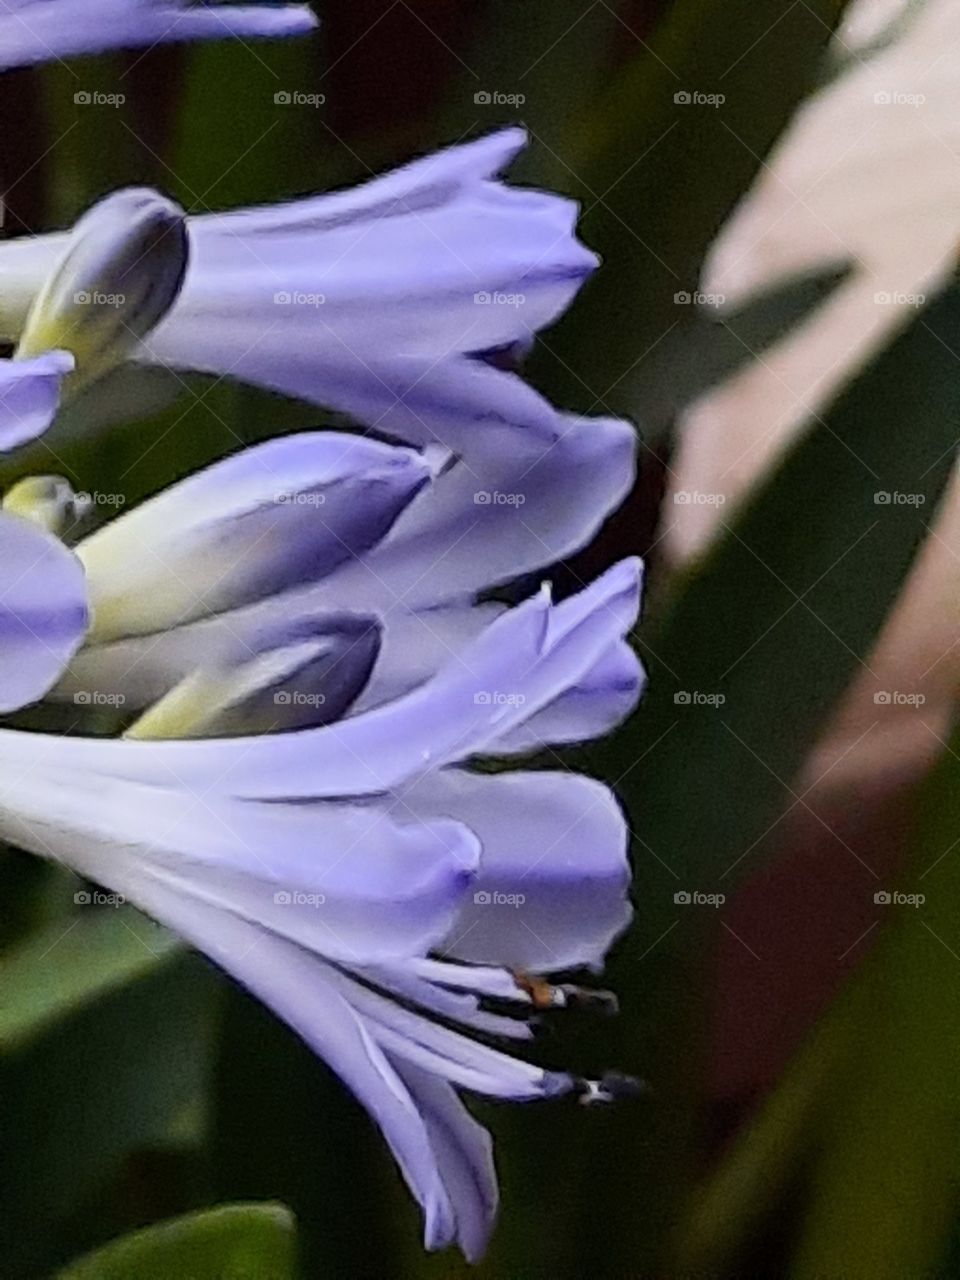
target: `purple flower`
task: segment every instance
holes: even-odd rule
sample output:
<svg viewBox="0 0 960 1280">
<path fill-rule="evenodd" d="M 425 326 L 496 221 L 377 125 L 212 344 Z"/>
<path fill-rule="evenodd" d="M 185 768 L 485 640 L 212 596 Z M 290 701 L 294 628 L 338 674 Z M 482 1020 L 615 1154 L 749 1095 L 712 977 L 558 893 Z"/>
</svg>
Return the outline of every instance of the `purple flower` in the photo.
<svg viewBox="0 0 960 1280">
<path fill-rule="evenodd" d="M 564 1003 L 565 991 L 517 977 L 514 970 L 599 966 L 611 939 L 628 923 L 626 825 L 612 794 L 601 784 L 566 773 L 475 774 L 470 760 L 550 738 L 559 717 L 594 732 L 588 691 L 633 622 L 638 608 L 638 564 L 624 561 L 576 596 L 554 606 L 546 589 L 494 620 L 417 689 L 368 711 L 288 734 L 187 741 L 111 741 L 0 731 L 0 836 L 102 883 L 171 927 L 260 997 L 330 1064 L 377 1120 L 425 1214 L 426 1244 L 433 1249 L 456 1241 L 472 1259 L 482 1252 L 495 1215 L 497 1194 L 488 1136 L 465 1111 L 458 1088 L 517 1101 L 572 1093 L 604 1098 L 608 1088 L 534 1066 L 506 1050 L 531 1034 L 525 1015 L 542 1003 Z"/>
<path fill-rule="evenodd" d="M 355 189 L 254 209 L 189 217 L 190 259 L 181 295 L 134 356 L 139 361 L 240 379 L 344 412 L 378 431 L 417 445 L 438 439 L 466 458 L 530 449 L 537 456 L 564 436 L 568 421 L 517 376 L 484 358 L 494 351 L 527 348 L 533 336 L 557 320 L 598 262 L 575 237 L 577 204 L 551 194 L 507 186 L 497 176 L 527 142 L 523 130 L 513 128 L 427 156 Z M 33 297 L 70 238 L 58 234 L 5 242 L 0 248 L 5 285 L 0 320 L 9 337 L 17 337 Z M 89 415 L 95 419 L 100 410 L 94 398 Z"/>
<path fill-rule="evenodd" d="M 78 559 L 52 536 L 16 516 L 0 512 L 0 713 L 14 710 L 43 696 L 82 643 L 88 620 L 84 574 Z"/>
<path fill-rule="evenodd" d="M 5 0 L 0 18 L 0 70 L 114 50 L 147 47 L 174 42 L 230 38 L 252 39 L 301 35 L 313 29 L 317 24 L 307 4 L 271 4 L 193 3 L 188 0 Z"/>
<path fill-rule="evenodd" d="M 61 697 L 96 688 L 121 694 L 128 710 L 142 708 L 165 695 L 198 668 L 222 670 L 312 638 L 340 654 L 332 668 L 341 688 L 320 706 L 292 703 L 247 726 L 277 727 L 374 706 L 421 684 L 505 608 L 477 601 L 480 594 L 563 559 L 586 542 L 623 497 L 633 476 L 634 433 L 626 423 L 569 419 L 561 439 L 532 461 L 522 452 L 487 461 L 481 481 L 475 466 L 435 449 L 426 453 L 332 432 L 298 434 L 247 449 L 187 479 L 80 541 L 76 551 L 86 570 L 94 620 L 84 649 L 76 656 L 58 689 Z M 640 670 L 630 648 L 621 644 L 598 671 L 596 685 L 582 695 L 596 717 L 591 733 L 603 733 L 636 698 Z M 357 641 L 358 618 L 376 633 L 376 651 L 370 655 Z M 553 740 L 568 740 L 568 732 L 557 722 Z"/>
</svg>

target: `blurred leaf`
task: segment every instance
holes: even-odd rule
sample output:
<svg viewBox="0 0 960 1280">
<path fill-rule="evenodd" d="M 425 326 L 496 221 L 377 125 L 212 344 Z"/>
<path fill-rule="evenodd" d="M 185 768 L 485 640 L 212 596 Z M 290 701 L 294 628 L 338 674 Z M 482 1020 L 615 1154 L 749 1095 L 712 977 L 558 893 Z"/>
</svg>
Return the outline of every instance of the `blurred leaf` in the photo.
<svg viewBox="0 0 960 1280">
<path fill-rule="evenodd" d="M 649 1075 L 654 1090 L 653 1125 L 633 1123 L 625 1109 L 612 1144 L 582 1153 L 587 1178 L 611 1166 L 630 1170 L 635 1195 L 622 1196 L 599 1218 L 591 1212 L 581 1219 L 579 1267 L 603 1254 L 635 1263 L 643 1275 L 663 1264 L 664 1234 L 672 1231 L 671 1216 L 690 1191 L 689 1153 L 696 1149 L 696 1097 L 705 1020 L 701 1009 L 715 912 L 675 904 L 676 891 L 730 892 L 750 864 L 749 854 L 790 803 L 800 803 L 792 784 L 830 710 L 869 652 L 914 560 L 953 469 L 960 398 L 956 351 L 960 349 L 960 293 L 953 287 L 930 305 L 800 439 L 680 589 L 662 624 L 642 646 L 652 669 L 651 692 L 643 709 L 600 753 L 634 820 L 639 917 L 612 969 L 612 982 L 621 991 L 624 1013 L 616 1025 L 620 1067 Z M 883 491 L 914 495 L 909 503 L 874 501 Z"/>
<path fill-rule="evenodd" d="M 176 939 L 127 907 L 110 910 L 88 908 L 57 920 L 0 955 L 0 991 L 4 992 L 0 1007 L 0 1056 L 18 1051 L 61 1019 L 79 1012 L 112 991 L 140 979 L 169 962 L 178 948 Z"/>
<path fill-rule="evenodd" d="M 192 46 L 187 53 L 178 117 L 180 132 L 172 149 L 167 176 L 170 191 L 193 213 L 279 199 L 322 188 L 325 176 L 318 158 L 329 135 L 323 128 L 324 104 L 316 37 L 291 41 L 269 42 L 217 42 Z"/>
<path fill-rule="evenodd" d="M 475 46 L 465 52 L 461 75 L 457 78 L 437 142 L 442 145 L 469 133 L 521 122 L 530 130 L 531 144 L 511 168 L 511 179 L 564 191 L 574 189 L 577 180 L 568 163 L 569 154 L 578 148 L 578 140 L 596 96 L 599 77 L 606 73 L 615 37 L 626 31 L 615 13 L 616 4 L 567 5 L 551 0 L 528 0 L 520 7 L 512 0 L 490 0 Z"/>
<path fill-rule="evenodd" d="M 211 1144 L 216 1198 L 278 1198 L 289 1204 L 298 1219 L 305 1274 L 382 1275 L 385 1258 L 396 1258 L 405 1240 L 410 1241 L 414 1257 L 419 1255 L 420 1222 L 378 1131 L 339 1079 L 296 1036 L 252 997 L 232 986 L 227 994 L 214 1091 Z M 398 1206 L 409 1229 L 397 1231 Z"/>
<path fill-rule="evenodd" d="M 58 1274 L 57 1280 L 164 1280 L 177 1276 L 192 1280 L 291 1280 L 295 1275 L 295 1226 L 293 1216 L 282 1205 L 254 1204 L 225 1206 L 162 1223 L 115 1241 L 76 1262 Z"/>
<path fill-rule="evenodd" d="M 651 353 L 648 361 L 623 380 L 646 436 L 662 433 L 679 411 L 753 361 L 804 322 L 850 277 L 850 264 L 836 263 L 781 281 L 751 297 L 734 310 L 689 305 L 687 315 Z"/>
<path fill-rule="evenodd" d="M 783 1198 L 791 1179 L 797 1178 L 811 1149 L 821 1139 L 819 1120 L 830 1079 L 849 1044 L 851 1030 L 845 1001 L 828 1012 L 790 1064 L 771 1096 L 764 1102 L 733 1143 L 716 1172 L 696 1191 L 688 1221 L 682 1225 L 677 1252 L 677 1269 L 683 1275 L 729 1275 L 737 1257 Z"/>
<path fill-rule="evenodd" d="M 597 96 L 565 159 L 575 177 L 575 190 L 584 202 L 582 237 L 603 257 L 606 269 L 597 275 L 555 333 L 541 343 L 543 367 L 563 386 L 564 397 L 582 409 L 630 413 L 633 407 L 627 377 L 684 317 L 674 295 L 695 292 L 706 252 L 815 80 L 831 32 L 845 8 L 845 0 L 820 0 L 788 6 L 774 0 L 732 6 L 725 0 L 675 0 L 652 38 Z M 719 106 L 676 96 L 723 95 Z M 589 389 L 581 382 L 580 370 L 589 371 Z"/>
<path fill-rule="evenodd" d="M 89 1223 L 90 1241 L 67 1238 L 67 1219 L 101 1184 L 113 1176 L 133 1148 L 168 1140 L 185 1109 L 196 1105 L 207 1070 L 215 1025 L 214 986 L 209 971 L 197 957 L 184 954 L 166 933 L 133 911 L 86 906 L 7 950 L 0 962 L 0 1088 L 6 1109 L 17 1121 L 6 1126 L 0 1180 L 0 1228 L 6 1277 L 37 1273 L 98 1238 L 97 1223 Z M 43 1231 L 33 1228 L 41 1205 Z"/>
<path fill-rule="evenodd" d="M 877 914 L 898 913 L 859 978 L 863 990 L 848 1027 L 849 1051 L 830 1088 L 811 1205 L 804 1218 L 804 1233 L 791 1274 L 801 1280 L 834 1275 L 869 1280 L 932 1275 L 947 1252 L 960 1201 L 960 1096 L 956 1087 L 960 1025 L 960 731 L 953 738 L 919 798 L 919 832 L 911 866 L 900 885 L 884 885 L 884 890 L 923 896 L 919 905 L 878 906 Z"/>
</svg>

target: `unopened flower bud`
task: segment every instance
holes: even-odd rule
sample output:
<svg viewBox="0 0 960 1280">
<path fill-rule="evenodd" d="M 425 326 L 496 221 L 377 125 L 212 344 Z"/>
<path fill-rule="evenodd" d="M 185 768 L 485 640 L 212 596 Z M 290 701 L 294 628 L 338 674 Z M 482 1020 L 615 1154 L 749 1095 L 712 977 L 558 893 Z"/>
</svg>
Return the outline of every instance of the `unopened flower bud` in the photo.
<svg viewBox="0 0 960 1280">
<path fill-rule="evenodd" d="M 87 495 L 76 493 L 65 478 L 53 475 L 29 476 L 16 483 L 4 496 L 2 505 L 4 511 L 28 520 L 57 537 L 63 538 L 89 510 L 89 499 Z"/>
<path fill-rule="evenodd" d="M 33 301 L 14 357 L 23 359 L 57 347 L 73 353 L 77 369 L 65 380 L 64 391 L 72 395 L 120 365 L 168 312 L 181 289 L 188 258 L 186 215 L 178 205 L 148 188 L 131 188 L 113 193 L 94 206 L 74 225 L 62 257 Z"/>
</svg>

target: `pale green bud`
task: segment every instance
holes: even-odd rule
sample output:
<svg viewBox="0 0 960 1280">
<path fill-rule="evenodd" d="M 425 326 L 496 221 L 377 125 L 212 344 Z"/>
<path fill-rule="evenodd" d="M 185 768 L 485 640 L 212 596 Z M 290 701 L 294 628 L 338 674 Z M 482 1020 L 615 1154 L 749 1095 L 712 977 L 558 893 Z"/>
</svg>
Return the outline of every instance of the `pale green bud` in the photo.
<svg viewBox="0 0 960 1280">
<path fill-rule="evenodd" d="M 123 363 L 170 309 L 180 291 L 189 257 L 186 217 L 180 206 L 148 188 L 131 188 L 111 194 L 87 211 L 74 226 L 60 259 L 33 300 L 14 358 L 27 358 L 55 348 L 69 350 L 76 359 L 76 370 L 63 382 L 66 396 L 76 393 Z"/>
<path fill-rule="evenodd" d="M 40 476 L 29 476 L 16 483 L 4 496 L 2 504 L 3 510 L 30 521 L 57 537 L 64 538 L 84 516 L 90 508 L 90 496 L 76 493 L 66 479 L 53 475 Z"/>
</svg>

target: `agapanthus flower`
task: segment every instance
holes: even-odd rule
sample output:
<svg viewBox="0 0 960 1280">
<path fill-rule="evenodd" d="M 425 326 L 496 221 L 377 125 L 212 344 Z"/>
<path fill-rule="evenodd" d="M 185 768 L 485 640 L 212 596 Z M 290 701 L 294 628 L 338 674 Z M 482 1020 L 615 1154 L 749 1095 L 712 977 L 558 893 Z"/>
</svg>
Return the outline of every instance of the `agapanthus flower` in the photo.
<svg viewBox="0 0 960 1280">
<path fill-rule="evenodd" d="M 0 360 L 0 453 L 11 450 L 46 432 L 62 403 L 109 375 L 130 356 L 173 304 L 183 281 L 188 253 L 185 215 L 175 203 L 151 191 L 130 188 L 93 207 L 77 223 L 63 252 L 55 257 L 26 314 L 13 359 Z"/>
<path fill-rule="evenodd" d="M 625 495 L 633 475 L 634 432 L 623 422 L 569 420 L 562 440 L 531 464 L 524 453 L 488 465 L 481 490 L 475 469 L 435 447 L 425 453 L 336 432 L 304 433 L 264 443 L 220 461 L 80 539 L 75 549 L 86 570 L 94 616 L 86 645 L 76 656 L 58 689 L 60 697 L 98 691 L 119 695 L 130 712 L 166 695 L 200 666 L 219 667 L 292 643 L 299 627 L 316 632 L 319 620 L 359 614 L 374 619 L 378 635 L 376 666 L 349 675 L 362 656 L 350 627 L 341 636 L 338 672 L 350 697 L 366 708 L 418 685 L 506 607 L 488 598 L 491 590 L 550 565 L 584 545 Z M 637 661 L 624 645 L 598 673 L 613 721 L 637 694 Z M 42 487 L 34 480 L 30 499 L 60 527 L 69 490 L 51 476 Z M 5 501 L 27 513 L 22 483 Z M 296 712 L 289 706 L 284 713 L 268 708 L 265 728 Z M 336 715 L 342 700 L 328 692 L 324 711 Z M 595 710 L 603 703 L 599 684 L 590 695 Z"/>
<path fill-rule="evenodd" d="M 501 453 L 505 435 L 514 451 L 523 445 L 514 432 L 521 427 L 538 452 L 564 435 L 566 425 L 547 402 L 515 374 L 488 358 L 491 353 L 522 350 L 565 309 L 598 260 L 575 238 L 576 204 L 551 194 L 506 186 L 497 176 L 525 144 L 524 130 L 513 128 L 432 154 L 354 189 L 260 208 L 189 216 L 190 260 L 177 302 L 129 357 L 136 362 L 231 377 L 337 409 L 384 433 L 417 444 L 438 438 L 466 457 Z M 71 232 L 5 241 L 0 247 L 0 331 L 13 341 L 20 337 L 30 306 L 56 261 L 68 250 Z"/>
<path fill-rule="evenodd" d="M 552 739 L 557 720 L 580 719 L 583 737 L 596 731 L 587 690 L 636 617 L 639 566 L 625 561 L 579 594 L 555 606 L 546 589 L 503 613 L 411 692 L 354 715 L 342 691 L 343 712 L 323 726 L 255 737 L 114 741 L 0 730 L 0 836 L 103 884 L 171 927 L 262 999 L 329 1063 L 379 1123 L 423 1212 L 429 1248 L 457 1241 L 470 1258 L 481 1254 L 495 1215 L 497 1196 L 489 1137 L 463 1107 L 457 1088 L 517 1101 L 573 1093 L 601 1099 L 619 1091 L 619 1078 L 589 1082 L 531 1065 L 503 1047 L 530 1038 L 527 1015 L 535 1006 L 564 1003 L 568 992 L 524 975 L 599 963 L 628 918 L 625 821 L 609 789 L 586 778 L 555 772 L 474 773 L 468 766 L 476 756 L 505 753 Z M 318 618 L 313 635 L 298 631 L 279 649 L 289 681 L 306 677 L 312 690 L 336 689 L 345 677 L 317 651 L 324 621 Z M 82 635 L 82 596 L 67 609 L 60 590 L 53 618 L 35 640 L 45 684 L 52 661 L 65 662 Z M 47 550 L 76 594 L 80 566 L 53 539 L 13 516 L 1 518 L 4 553 L 24 542 Z M 38 692 L 36 681 L 2 688 L 7 706 Z M 260 685 L 283 678 L 284 667 L 259 673 Z M 33 620 L 36 601 L 27 598 L 16 617 Z M 346 663 L 360 692 L 364 662 Z M 4 666 L 0 676 L 16 683 L 23 675 Z"/>
<path fill-rule="evenodd" d="M 238 4 L 200 0 L 5 0 L 0 17 L 0 70 L 114 50 L 148 47 L 166 43 L 230 38 L 257 39 L 302 35 L 317 25 L 307 4 Z"/>
</svg>

